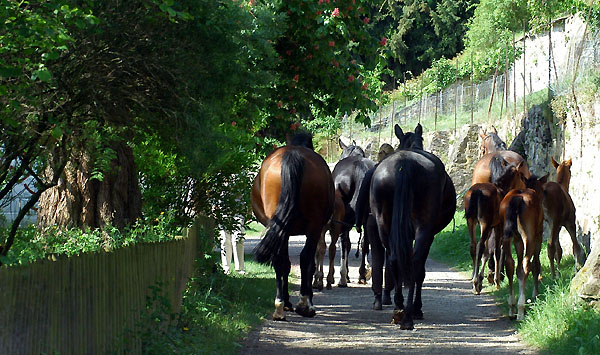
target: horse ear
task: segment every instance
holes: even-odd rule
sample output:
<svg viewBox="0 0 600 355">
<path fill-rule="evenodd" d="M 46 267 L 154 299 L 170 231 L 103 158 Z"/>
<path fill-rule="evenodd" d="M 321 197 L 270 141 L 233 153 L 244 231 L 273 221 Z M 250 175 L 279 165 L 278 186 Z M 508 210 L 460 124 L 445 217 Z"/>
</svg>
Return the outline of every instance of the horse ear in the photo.
<svg viewBox="0 0 600 355">
<path fill-rule="evenodd" d="M 356 146 L 357 145 L 355 141 L 356 140 L 352 140 L 352 145 Z"/>
<path fill-rule="evenodd" d="M 572 159 L 570 156 L 569 158 L 566 162 L 565 164 L 566 166 L 571 167 L 572 165 Z"/>
<path fill-rule="evenodd" d="M 415 129 L 415 132 L 413 132 L 419 136 L 422 136 L 423 131 L 422 127 L 420 123 L 418 123 Z"/>
<path fill-rule="evenodd" d="M 545 183 L 547 182 L 549 175 L 549 173 L 545 174 L 542 178 L 539 179 L 540 182 Z"/>
<path fill-rule="evenodd" d="M 337 139 L 339 140 L 339 144 L 342 150 L 346 149 L 347 147 L 343 142 L 341 139 L 342 138 Z"/>
<path fill-rule="evenodd" d="M 491 133 L 497 134 L 497 130 L 496 130 L 495 126 L 492 125 L 492 129 Z"/>
<path fill-rule="evenodd" d="M 487 136 L 486 131 L 484 128 L 481 128 L 479 132 L 479 136 L 483 139 Z"/>
<path fill-rule="evenodd" d="M 398 139 L 402 140 L 404 134 L 401 128 L 398 124 L 395 124 L 395 134 Z"/>
<path fill-rule="evenodd" d="M 554 168 L 558 168 L 559 164 L 552 156 L 551 159 L 552 163 L 554 167 Z"/>
</svg>

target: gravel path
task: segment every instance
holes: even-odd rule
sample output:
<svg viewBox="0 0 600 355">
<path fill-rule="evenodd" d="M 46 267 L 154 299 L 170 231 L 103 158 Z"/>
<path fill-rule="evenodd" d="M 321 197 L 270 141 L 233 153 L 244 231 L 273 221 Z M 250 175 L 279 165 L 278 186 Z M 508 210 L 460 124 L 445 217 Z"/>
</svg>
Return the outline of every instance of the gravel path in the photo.
<svg viewBox="0 0 600 355">
<path fill-rule="evenodd" d="M 440 263 L 430 260 L 426 264 L 427 274 L 422 293 L 424 320 L 416 320 L 414 331 L 403 331 L 396 325 L 391 324 L 393 306 L 385 306 L 381 312 L 371 310 L 373 298 L 370 285 L 357 285 L 359 259 L 354 257 L 358 234 L 352 233 L 351 237 L 353 244 L 350 260 L 350 283 L 348 288 L 335 287 L 331 290 L 315 291 L 313 300 L 318 314 L 313 318 L 305 318 L 287 311 L 287 322 L 266 321 L 261 328 L 252 332 L 243 345 L 241 354 L 364 354 L 396 352 L 438 354 L 487 354 L 492 352 L 496 354 L 532 354 L 536 352 L 518 339 L 511 321 L 502 316 L 493 299 L 484 294 L 478 296 L 472 295 L 470 282 L 461 274 Z M 294 273 L 300 276 L 298 256 L 305 240 L 304 236 L 293 236 L 290 240 L 290 254 Z M 291 278 L 289 283 L 294 283 L 290 301 L 294 304 L 298 302 L 299 281 Z M 251 251 L 259 239 L 249 237 L 246 241 L 246 251 Z M 336 267 L 336 283 L 339 278 L 339 267 Z M 273 283 L 273 299 L 275 295 L 275 287 Z"/>
</svg>

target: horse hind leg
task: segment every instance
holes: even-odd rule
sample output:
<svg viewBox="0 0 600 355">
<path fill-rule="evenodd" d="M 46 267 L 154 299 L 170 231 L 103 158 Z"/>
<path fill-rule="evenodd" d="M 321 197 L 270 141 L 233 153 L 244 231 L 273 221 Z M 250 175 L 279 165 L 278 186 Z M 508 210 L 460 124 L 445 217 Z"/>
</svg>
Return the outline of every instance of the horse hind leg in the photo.
<svg viewBox="0 0 600 355">
<path fill-rule="evenodd" d="M 274 304 L 275 304 L 275 311 L 272 316 L 272 319 L 276 321 L 286 321 L 285 311 L 293 311 L 293 307 L 289 300 L 288 285 L 288 276 L 291 269 L 291 264 L 286 252 L 286 257 L 280 256 L 274 258 L 273 265 L 276 275 L 276 282 L 277 292 Z"/>
<path fill-rule="evenodd" d="M 369 246 L 368 234 L 365 230 L 365 233 L 362 238 L 360 247 L 361 251 L 361 263 L 359 269 L 359 275 L 358 284 L 366 284 L 371 279 L 372 275 L 372 269 L 368 262 Z"/>
<path fill-rule="evenodd" d="M 508 306 L 508 311 L 509 318 L 514 319 L 515 317 L 515 313 L 516 303 L 514 295 L 514 288 L 513 281 L 514 269 L 515 265 L 511 250 L 511 238 L 507 238 L 505 237 L 503 241 L 501 253 L 505 259 L 506 276 L 508 280 L 509 287 Z"/>
<path fill-rule="evenodd" d="M 350 241 L 349 232 L 345 232 L 340 236 L 342 236 L 341 241 L 341 253 L 340 276 L 340 280 L 337 287 L 347 287 L 347 284 L 349 281 L 348 256 L 350 251 L 351 246 Z"/>
<path fill-rule="evenodd" d="M 553 220 L 552 223 L 551 232 L 547 247 L 547 251 L 550 264 L 551 273 L 553 280 L 556 276 L 556 272 L 560 275 L 559 267 L 562 256 L 562 249 L 560 245 L 559 237 L 559 233 L 561 226 L 557 222 Z M 555 260 L 556 262 L 556 268 L 555 265 Z"/>
<path fill-rule="evenodd" d="M 335 259 L 337 248 L 336 246 L 339 235 L 330 232 L 331 239 L 328 251 L 329 261 L 329 267 L 328 271 L 326 289 L 331 291 L 332 286 L 335 282 Z"/>
<path fill-rule="evenodd" d="M 575 258 L 576 263 L 575 264 L 576 271 L 581 268 L 585 264 L 586 260 L 586 256 L 585 251 L 581 244 L 579 242 L 577 238 L 575 221 L 573 217 L 566 226 L 565 226 L 571 238 L 573 246 L 573 254 Z"/>
<path fill-rule="evenodd" d="M 313 284 L 313 288 L 322 291 L 323 289 L 323 283 L 324 273 L 323 269 L 325 252 L 326 248 L 325 237 L 325 231 L 321 233 L 321 237 L 319 240 L 315 259 L 316 265 L 316 269 Z"/>
<path fill-rule="evenodd" d="M 313 294 L 311 281 L 315 270 L 315 255 L 318 241 L 320 235 L 320 231 L 316 232 L 311 232 L 307 233 L 306 243 L 300 254 L 301 281 L 300 300 L 295 309 L 295 312 L 305 317 L 315 317 L 316 311 L 312 302 Z"/>
</svg>

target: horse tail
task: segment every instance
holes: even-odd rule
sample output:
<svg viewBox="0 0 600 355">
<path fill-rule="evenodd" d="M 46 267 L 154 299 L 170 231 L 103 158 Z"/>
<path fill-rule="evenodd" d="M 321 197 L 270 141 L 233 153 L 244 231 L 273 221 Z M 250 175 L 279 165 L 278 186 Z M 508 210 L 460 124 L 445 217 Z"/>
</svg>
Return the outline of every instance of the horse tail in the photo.
<svg viewBox="0 0 600 355">
<path fill-rule="evenodd" d="M 281 191 L 279 200 L 274 215 L 269 222 L 265 235 L 254 249 L 255 260 L 264 264 L 272 264 L 274 257 L 280 254 L 289 237 L 289 229 L 295 216 L 298 216 L 299 196 L 300 188 L 303 176 L 305 163 L 304 159 L 300 152 L 295 149 L 291 149 L 283 154 L 281 166 Z"/>
<path fill-rule="evenodd" d="M 467 210 L 465 212 L 465 218 L 468 219 L 476 217 L 479 217 L 479 204 L 482 197 L 482 195 L 481 190 L 478 189 L 474 189 L 471 193 Z"/>
<path fill-rule="evenodd" d="M 400 270 L 403 280 L 410 281 L 411 269 L 412 244 L 414 237 L 414 227 L 411 218 L 411 210 L 413 206 L 414 195 L 413 192 L 412 179 L 415 169 L 415 163 L 411 160 L 400 160 L 397 165 L 395 187 L 393 203 L 391 233 L 389 241 L 390 251 L 390 262 L 396 270 Z"/>
<path fill-rule="evenodd" d="M 522 196 L 514 196 L 510 201 L 506 209 L 505 216 L 504 229 L 503 240 L 509 240 L 514 233 L 518 233 L 518 218 L 521 214 L 525 206 Z"/>
<path fill-rule="evenodd" d="M 372 177 L 375 170 L 375 166 L 365 173 L 364 177 L 362 180 L 356 201 L 355 210 L 356 219 L 355 224 L 357 230 L 360 234 L 362 226 L 364 226 L 368 217 L 370 209 L 369 203 L 370 191 L 370 186 Z"/>
</svg>

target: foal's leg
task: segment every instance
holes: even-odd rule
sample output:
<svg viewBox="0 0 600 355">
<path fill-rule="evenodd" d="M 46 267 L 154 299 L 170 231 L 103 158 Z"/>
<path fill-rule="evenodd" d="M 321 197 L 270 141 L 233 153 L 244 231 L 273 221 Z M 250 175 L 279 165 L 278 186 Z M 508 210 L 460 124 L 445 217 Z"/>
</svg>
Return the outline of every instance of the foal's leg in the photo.
<svg viewBox="0 0 600 355">
<path fill-rule="evenodd" d="M 300 292 L 301 296 L 300 302 L 296 305 L 296 313 L 297 313 L 305 317 L 313 317 L 316 313 L 312 302 L 313 294 L 311 281 L 315 270 L 315 259 L 314 259 L 320 232 L 310 231 L 312 232 L 307 233 L 307 237 L 305 245 L 300 254 L 301 280 L 301 288 Z"/>
<path fill-rule="evenodd" d="M 524 255 L 525 248 L 522 237 L 516 236 L 514 240 L 515 250 L 517 257 L 516 273 L 519 285 L 519 295 L 517 303 L 517 320 L 523 320 L 526 300 L 526 295 L 525 295 L 527 279 L 529 271 L 530 265 L 529 255 Z"/>
<path fill-rule="evenodd" d="M 477 219 L 473 218 L 468 218 L 470 219 L 467 219 L 468 230 L 470 238 L 470 254 L 472 258 L 472 263 L 473 267 L 472 278 L 475 276 L 476 272 L 475 273 L 477 248 L 476 231 L 476 227 L 478 223 Z"/>
<path fill-rule="evenodd" d="M 359 277 L 358 284 L 366 284 L 371 277 L 372 272 L 368 262 L 369 246 L 369 233 L 365 227 L 364 235 L 361 241 L 361 246 L 360 244 L 361 252 L 361 263 L 359 269 Z"/>
<path fill-rule="evenodd" d="M 508 280 L 509 286 L 508 306 L 509 308 L 509 317 L 512 319 L 515 315 L 515 309 L 516 303 L 514 295 L 513 274 L 514 276 L 514 261 L 511 250 L 511 245 L 512 237 L 507 238 L 505 235 L 503 239 L 502 249 L 502 253 L 504 256 L 505 260 L 506 276 Z"/>
<path fill-rule="evenodd" d="M 337 287 L 347 287 L 347 283 L 349 280 L 348 257 L 350 251 L 351 245 L 350 240 L 349 231 L 345 231 L 341 233 L 341 255 L 340 280 Z"/>
<path fill-rule="evenodd" d="M 580 269 L 585 264 L 586 258 L 585 252 L 582 246 L 577 239 L 575 219 L 573 215 L 565 225 L 566 228 L 571 238 L 573 246 L 573 254 L 575 258 L 576 264 L 576 269 Z"/>
<path fill-rule="evenodd" d="M 488 224 L 484 223 L 480 223 L 481 233 L 481 237 L 476 247 L 476 253 L 474 261 L 475 262 L 474 266 L 472 282 L 473 284 L 473 294 L 479 295 L 481 291 L 482 287 L 483 273 L 485 269 L 482 265 L 486 264 L 488 257 L 484 257 L 485 261 L 482 261 L 482 255 L 485 254 L 485 247 L 490 231 Z M 481 265 L 481 275 L 479 270 Z"/>
<path fill-rule="evenodd" d="M 556 260 L 556 270 L 560 276 L 560 270 L 557 268 L 559 267 L 562 255 L 562 249 L 560 245 L 559 236 L 559 232 L 561 227 L 559 223 L 560 222 L 553 218 L 551 225 L 551 231 L 550 236 L 548 241 L 547 250 L 551 270 L 552 278 L 556 278 L 554 261 Z"/>
<path fill-rule="evenodd" d="M 313 288 L 321 291 L 323 288 L 323 280 L 324 274 L 323 269 L 324 259 L 326 247 L 325 238 L 326 228 L 324 228 L 318 243 L 315 260 L 316 260 L 316 269 L 313 284 Z"/>
<path fill-rule="evenodd" d="M 334 278 L 335 270 L 335 259 L 337 248 L 337 241 L 339 237 L 339 234 L 333 226 L 330 230 L 330 237 L 331 239 L 329 247 L 329 269 L 327 279 L 326 289 L 330 290 L 335 281 L 335 276 Z"/>
</svg>

